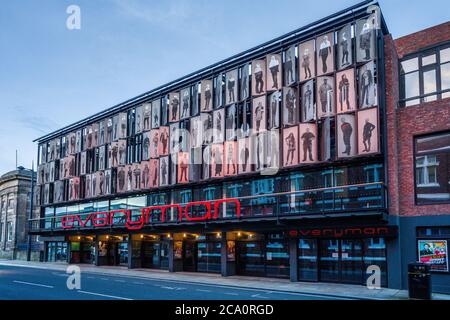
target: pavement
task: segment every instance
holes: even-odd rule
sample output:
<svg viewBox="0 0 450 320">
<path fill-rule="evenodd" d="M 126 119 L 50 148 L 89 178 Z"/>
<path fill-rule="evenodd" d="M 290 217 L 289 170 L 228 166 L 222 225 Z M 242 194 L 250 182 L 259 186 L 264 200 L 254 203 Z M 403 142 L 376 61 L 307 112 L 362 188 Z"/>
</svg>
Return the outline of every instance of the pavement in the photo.
<svg viewBox="0 0 450 320">
<path fill-rule="evenodd" d="M 408 299 L 408 291 L 384 288 L 378 289 L 369 289 L 365 286 L 327 283 L 291 282 L 286 279 L 281 279 L 239 276 L 223 277 L 217 274 L 181 272 L 171 273 L 164 270 L 136 269 L 127 269 L 126 267 L 96 266 L 80 264 L 82 290 L 68 290 L 66 284 L 68 263 L 52 263 L 30 262 L 14 260 L 0 260 L 0 299 L 117 299 L 126 300 L 130 299 L 175 300 L 185 299 L 194 300 L 262 300 L 266 299 L 275 300 L 331 300 L 342 299 L 397 300 Z M 433 294 L 433 300 L 450 300 L 450 295 L 438 294 Z"/>
</svg>

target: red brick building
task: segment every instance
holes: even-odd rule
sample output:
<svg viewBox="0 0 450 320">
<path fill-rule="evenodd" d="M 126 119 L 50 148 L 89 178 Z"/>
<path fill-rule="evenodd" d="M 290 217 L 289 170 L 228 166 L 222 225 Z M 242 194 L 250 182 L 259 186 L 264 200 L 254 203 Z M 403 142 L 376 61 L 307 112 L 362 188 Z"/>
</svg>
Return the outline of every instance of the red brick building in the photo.
<svg viewBox="0 0 450 320">
<path fill-rule="evenodd" d="M 385 37 L 386 85 L 386 112 L 388 145 L 387 146 L 387 160 L 390 219 L 397 220 L 399 227 L 399 247 L 402 253 L 397 255 L 402 277 L 397 285 L 406 288 L 407 263 L 419 260 L 425 261 L 430 257 L 422 254 L 424 246 L 434 247 L 435 251 L 446 246 L 450 241 L 450 98 L 450 21 L 394 40 L 390 35 Z M 434 291 L 450 292 L 450 278 L 447 254 L 435 255 L 431 258 L 438 262 L 433 273 Z M 395 263 L 394 257 L 390 263 Z"/>
</svg>

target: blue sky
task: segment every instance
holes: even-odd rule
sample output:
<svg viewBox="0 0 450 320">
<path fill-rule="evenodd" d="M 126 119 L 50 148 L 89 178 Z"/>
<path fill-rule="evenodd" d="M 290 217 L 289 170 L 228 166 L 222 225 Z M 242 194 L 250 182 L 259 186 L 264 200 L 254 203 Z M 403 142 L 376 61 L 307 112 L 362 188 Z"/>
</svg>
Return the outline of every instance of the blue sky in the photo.
<svg viewBox="0 0 450 320">
<path fill-rule="evenodd" d="M 224 1 L 208 0 L 70 0 L 23 0 L 19 1 L 5 0 L 0 3 L 0 110 L 3 124 L 0 128 L 0 174 L 15 168 L 15 150 L 18 149 L 18 164 L 31 168 L 31 160 L 36 159 L 37 147 L 31 140 L 109 107 L 179 77 L 340 10 L 358 2 L 354 0 L 328 0 L 314 1 L 292 0 L 263 0 L 253 1 L 231 0 Z M 380 4 L 389 28 L 395 38 L 438 24 L 448 21 L 447 0 L 380 0 Z M 81 9 L 81 30 L 69 31 L 66 27 L 66 7 L 76 3 Z"/>
</svg>

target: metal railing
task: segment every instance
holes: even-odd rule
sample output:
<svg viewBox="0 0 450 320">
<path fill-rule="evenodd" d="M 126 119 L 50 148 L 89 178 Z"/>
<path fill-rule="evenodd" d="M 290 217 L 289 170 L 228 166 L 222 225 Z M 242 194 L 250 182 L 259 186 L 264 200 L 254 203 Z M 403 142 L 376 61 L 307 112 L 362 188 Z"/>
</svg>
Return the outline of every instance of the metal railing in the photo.
<svg viewBox="0 0 450 320">
<path fill-rule="evenodd" d="M 279 219 L 312 216 L 320 216 L 346 214 L 360 214 L 370 212 L 383 212 L 386 208 L 386 188 L 384 183 L 367 183 L 324 188 L 308 189 L 296 191 L 236 197 L 228 202 L 221 203 L 224 199 L 208 201 L 211 206 L 209 212 L 205 205 L 189 205 L 189 209 L 185 210 L 187 204 L 164 205 L 160 208 L 152 207 L 143 226 L 156 226 L 189 223 L 198 223 L 187 218 L 186 214 L 191 218 L 201 219 L 210 213 L 210 217 L 203 220 L 204 223 L 218 223 L 238 220 L 274 218 Z M 125 228 L 129 216 L 123 215 L 115 215 L 112 219 L 113 223 L 105 226 L 95 226 L 93 222 L 89 217 L 98 212 L 87 212 L 83 213 L 77 212 L 78 219 L 74 219 L 70 230 L 106 229 Z M 62 218 L 71 214 L 69 212 L 60 215 L 44 217 L 37 219 L 29 219 L 30 229 L 34 233 L 41 232 L 63 231 Z M 138 222 L 142 218 L 145 208 L 129 208 L 124 211 L 130 210 L 130 222 Z M 234 199 L 238 201 L 241 210 L 237 210 L 237 203 Z"/>
</svg>

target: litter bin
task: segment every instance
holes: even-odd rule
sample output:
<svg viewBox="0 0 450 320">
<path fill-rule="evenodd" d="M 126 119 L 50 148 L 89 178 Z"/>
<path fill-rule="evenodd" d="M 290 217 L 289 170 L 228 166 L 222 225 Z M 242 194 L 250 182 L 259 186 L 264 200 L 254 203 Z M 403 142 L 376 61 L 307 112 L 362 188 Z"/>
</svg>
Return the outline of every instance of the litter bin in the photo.
<svg viewBox="0 0 450 320">
<path fill-rule="evenodd" d="M 431 275 L 430 270 L 430 266 L 423 263 L 417 262 L 408 264 L 408 281 L 409 299 L 416 299 L 431 300 L 432 296 Z"/>
</svg>

